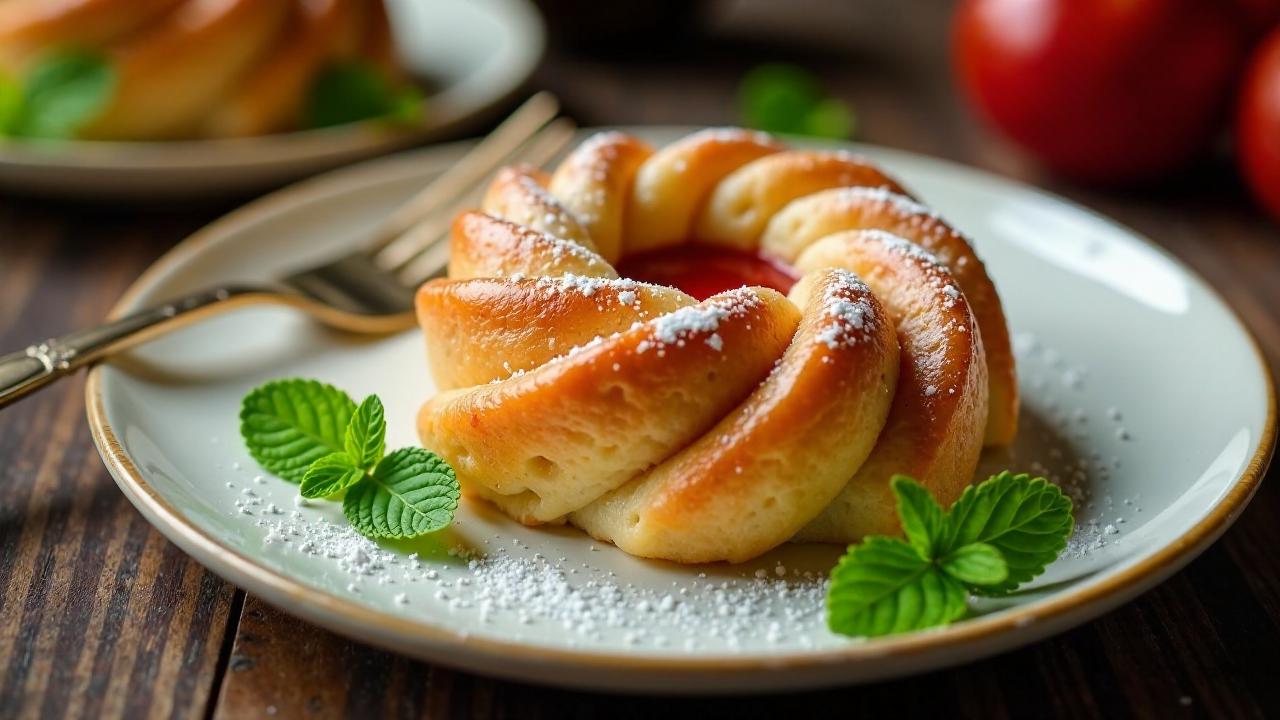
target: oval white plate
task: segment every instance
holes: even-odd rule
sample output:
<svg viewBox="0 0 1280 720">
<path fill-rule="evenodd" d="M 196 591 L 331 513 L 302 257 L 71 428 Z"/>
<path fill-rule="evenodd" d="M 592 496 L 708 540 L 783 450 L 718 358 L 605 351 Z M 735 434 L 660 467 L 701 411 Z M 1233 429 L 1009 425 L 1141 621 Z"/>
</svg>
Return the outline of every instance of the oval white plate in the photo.
<svg viewBox="0 0 1280 720">
<path fill-rule="evenodd" d="M 405 67 L 435 88 L 428 97 L 423 124 L 410 128 L 394 128 L 372 123 L 249 138 L 163 142 L 111 142 L 65 141 L 42 143 L 0 140 L 0 187 L 24 192 L 118 198 L 155 199 L 180 196 L 240 193 L 271 186 L 372 155 L 426 141 L 482 120 L 517 91 L 535 69 L 545 46 L 541 16 L 528 0 L 393 0 L 389 2 L 397 43 Z"/>
<path fill-rule="evenodd" d="M 137 508 L 169 538 L 215 572 L 297 615 L 346 635 L 436 662 L 529 681 L 635 691 L 759 691 L 865 681 L 957 663 L 1034 641 L 1105 612 L 1176 571 L 1219 535 L 1246 505 L 1264 470 L 1274 442 L 1274 400 L 1268 374 L 1246 329 L 1202 281 L 1151 244 L 1106 220 L 1056 198 L 982 173 L 903 152 L 860 146 L 973 237 L 1004 298 L 1019 352 L 1025 419 L 1016 448 L 984 459 L 984 469 L 1010 468 L 1048 473 L 1078 495 L 1078 531 L 1068 552 L 1025 594 L 976 606 L 977 616 L 946 629 L 866 642 L 833 636 L 823 628 L 821 580 L 837 552 L 822 546 L 787 546 L 743 566 L 687 567 L 635 559 L 568 529 L 526 529 L 475 503 L 466 503 L 448 533 L 395 547 L 358 549 L 334 503 L 294 509 L 295 487 L 272 477 L 255 482 L 256 469 L 237 438 L 237 404 L 248 389 L 269 378 L 313 376 L 335 383 L 357 397 L 376 391 L 387 403 L 391 447 L 414 443 L 414 411 L 431 392 L 417 333 L 378 340 L 337 335 L 281 308 L 250 309 L 183 330 L 91 374 L 87 390 L 90 424 L 106 464 Z M 340 249 L 428 180 L 458 147 L 404 155 L 347 169 L 275 194 L 222 219 L 172 251 L 138 281 L 115 310 L 120 313 L 225 278 L 254 278 Z M 634 131 L 657 143 L 671 140 L 683 131 L 651 128 Z M 470 566 L 448 551 L 459 548 L 480 557 Z"/>
</svg>

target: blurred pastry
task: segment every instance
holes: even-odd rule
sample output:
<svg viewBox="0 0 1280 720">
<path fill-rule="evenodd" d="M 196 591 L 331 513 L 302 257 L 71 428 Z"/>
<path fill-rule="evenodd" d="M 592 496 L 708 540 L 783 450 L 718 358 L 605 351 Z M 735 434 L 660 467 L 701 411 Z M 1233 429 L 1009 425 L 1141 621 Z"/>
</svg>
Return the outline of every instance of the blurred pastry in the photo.
<svg viewBox="0 0 1280 720">
<path fill-rule="evenodd" d="M 359 65 L 360 79 L 378 84 L 374 92 L 389 93 L 403 86 L 403 73 L 397 63 L 387 14 L 380 0 L 8 0 L 0 3 L 0 70 L 15 78 L 27 78 L 45 59 L 74 51 L 100 60 L 113 72 L 106 100 L 74 129 L 76 138 L 106 140 L 150 140 L 261 135 L 305 128 L 310 119 L 307 111 L 317 85 L 334 68 Z"/>
</svg>

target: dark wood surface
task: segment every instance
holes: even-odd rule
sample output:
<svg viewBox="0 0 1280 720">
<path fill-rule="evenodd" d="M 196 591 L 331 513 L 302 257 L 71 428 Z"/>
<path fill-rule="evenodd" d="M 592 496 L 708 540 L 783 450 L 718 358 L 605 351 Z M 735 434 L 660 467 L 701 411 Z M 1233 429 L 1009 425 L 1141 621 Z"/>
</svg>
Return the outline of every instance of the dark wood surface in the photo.
<svg viewBox="0 0 1280 720">
<path fill-rule="evenodd" d="M 83 412 L 81 380 L 49 389 L 0 414 L 0 692 L 0 717 L 569 717 L 670 715 L 744 717 L 919 714 L 976 717 L 1277 716 L 1280 712 L 1280 490 L 1273 470 L 1246 512 L 1224 538 L 1171 580 L 1097 621 L 1037 645 L 968 666 L 883 684 L 787 696 L 666 700 L 579 693 L 498 681 L 423 664 L 336 637 L 272 609 L 208 573 L 156 533 L 119 493 L 93 450 Z M 559 94 L 581 124 L 734 123 L 734 83 L 753 62 L 785 58 L 816 68 L 834 91 L 857 105 L 861 139 L 957 160 L 1060 192 L 1139 230 L 1199 270 L 1241 314 L 1256 334 L 1272 367 L 1280 366 L 1280 229 L 1251 206 L 1225 160 L 1213 159 L 1156 187 L 1122 192 L 1083 189 L 1046 177 L 974 123 L 958 104 L 946 70 L 944 9 L 939 4 L 881 0 L 855 3 L 742 3 L 714 14 L 706 34 L 679 35 L 668 48 L 655 42 L 622 48 L 612 43 L 608 57 L 553 50 L 534 82 Z M 142 270 L 176 241 L 231 206 L 129 208 L 9 197 L 0 199 L 0 350 L 94 322 Z"/>
</svg>

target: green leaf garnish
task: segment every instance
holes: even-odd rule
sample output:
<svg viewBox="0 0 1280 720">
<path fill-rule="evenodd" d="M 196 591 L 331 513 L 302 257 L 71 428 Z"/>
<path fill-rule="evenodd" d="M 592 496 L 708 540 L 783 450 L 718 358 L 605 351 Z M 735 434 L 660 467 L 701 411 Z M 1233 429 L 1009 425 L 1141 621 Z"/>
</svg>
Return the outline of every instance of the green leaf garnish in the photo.
<svg viewBox="0 0 1280 720">
<path fill-rule="evenodd" d="M 902 540 L 871 535 L 858 545 L 852 546 L 833 571 L 827 599 L 828 623 L 833 630 L 844 634 L 870 637 L 947 624 L 963 615 L 966 610 L 966 593 L 963 586 Z"/>
<path fill-rule="evenodd" d="M 381 119 L 398 124 L 412 124 L 422 121 L 423 95 L 417 88 L 396 83 L 377 67 L 367 62 L 350 61 L 331 65 L 316 78 L 308 95 L 304 117 L 308 127 L 320 128 L 373 119 Z"/>
<path fill-rule="evenodd" d="M 1044 479 L 1003 472 L 966 491 L 945 513 L 927 489 L 909 477 L 895 475 L 890 482 L 906 540 L 872 536 L 851 547 L 832 572 L 827 601 L 829 628 L 834 632 L 868 637 L 945 625 L 965 615 L 967 593 L 996 594 L 1007 592 L 1040 574 L 1064 548 L 1074 525 L 1071 502 L 1058 488 Z"/>
<path fill-rule="evenodd" d="M 975 543 L 963 546 L 940 558 L 938 564 L 944 572 L 957 580 L 971 586 L 988 587 L 1002 584 L 1008 578 L 1008 568 L 1005 560 L 999 550 L 985 543 Z"/>
<path fill-rule="evenodd" d="M 12 135 L 16 133 L 21 117 L 23 102 L 23 93 L 21 85 L 10 75 L 0 72 L 0 137 Z"/>
<path fill-rule="evenodd" d="M 44 57 L 26 77 L 21 106 L 10 126 L 13 135 L 42 138 L 68 138 L 99 114 L 109 101 L 116 84 L 116 73 L 106 57 L 99 54 L 77 50 L 60 52 Z"/>
<path fill-rule="evenodd" d="M 366 470 L 355 464 L 351 457 L 345 451 L 324 456 L 312 463 L 305 473 L 300 486 L 300 494 L 306 498 L 322 498 L 334 495 L 352 486 L 366 477 Z"/>
<path fill-rule="evenodd" d="M 384 457 L 386 428 L 385 411 L 380 398 L 370 394 L 358 407 L 344 391 L 318 381 L 290 379 L 270 382 L 252 390 L 241 403 L 241 434 L 252 456 L 267 470 L 300 485 L 299 492 L 305 498 L 330 498 L 344 492 L 343 512 L 358 531 L 370 538 L 409 538 L 439 530 L 451 523 L 461 495 L 455 472 L 443 459 L 421 448 L 401 448 Z"/>
<path fill-rule="evenodd" d="M 981 589 L 987 593 L 1005 593 L 1038 576 L 1063 550 L 1073 527 L 1072 504 L 1059 488 L 1043 478 L 1031 478 L 1026 474 L 1014 475 L 1006 471 L 966 490 L 948 512 L 948 535 L 940 551 L 949 552 L 972 543 L 985 543 L 999 550 L 1008 565 L 1008 578 L 997 586 Z"/>
<path fill-rule="evenodd" d="M 345 434 L 344 447 L 348 462 L 361 469 L 372 470 L 382 458 L 385 453 L 385 440 L 386 426 L 383 406 L 377 395 L 369 395 L 359 406 L 349 422 Z"/>
<path fill-rule="evenodd" d="M 804 118 L 802 134 L 817 137 L 837 139 L 851 139 L 856 131 L 857 123 L 856 115 L 849 104 L 834 98 L 827 98 L 814 105 Z"/>
<path fill-rule="evenodd" d="M 439 530 L 451 522 L 460 497 L 460 488 L 452 468 L 436 455 L 420 448 L 403 448 L 393 452 L 380 462 L 370 477 L 348 490 L 343 503 L 343 512 L 354 527 L 367 536 L 378 538 L 407 538 Z"/>
<path fill-rule="evenodd" d="M 855 125 L 855 116 L 849 105 L 836 98 L 828 97 L 820 82 L 813 74 L 798 66 L 789 64 L 766 64 L 754 68 L 744 76 L 739 88 L 739 106 L 744 123 L 750 127 L 770 132 L 790 133 L 842 139 L 851 138 Z"/>
<path fill-rule="evenodd" d="M 300 483 L 312 463 L 327 455 L 344 451 L 344 438 L 348 424 L 356 409 L 355 404 L 344 392 L 328 384 L 310 380 L 291 379 L 270 382 L 256 388 L 243 399 L 240 416 L 241 435 L 251 455 L 264 469 L 294 483 Z"/>
<path fill-rule="evenodd" d="M 931 558 L 935 556 L 934 547 L 935 541 L 944 534 L 946 518 L 943 510 L 926 488 L 908 477 L 896 474 L 891 480 L 891 487 L 897 499 L 897 508 L 902 528 L 909 544 L 914 547 L 922 558 Z"/>
</svg>

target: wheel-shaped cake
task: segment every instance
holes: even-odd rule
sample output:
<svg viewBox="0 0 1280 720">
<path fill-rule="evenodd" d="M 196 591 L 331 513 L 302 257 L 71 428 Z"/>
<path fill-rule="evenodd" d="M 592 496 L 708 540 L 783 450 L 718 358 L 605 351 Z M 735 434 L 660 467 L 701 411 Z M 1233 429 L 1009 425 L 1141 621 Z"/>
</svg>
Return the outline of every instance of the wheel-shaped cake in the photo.
<svg viewBox="0 0 1280 720">
<path fill-rule="evenodd" d="M 492 181 L 479 211 L 465 213 L 453 224 L 449 278 L 424 285 L 416 302 L 438 393 L 421 408 L 418 425 L 423 444 L 451 462 L 466 493 L 485 499 L 524 524 L 570 523 L 633 554 L 682 562 L 744 561 L 789 540 L 850 543 L 866 535 L 899 532 L 888 480 L 895 474 L 911 475 L 948 504 L 971 482 L 982 446 L 1009 444 L 1016 432 L 1018 405 L 1014 362 L 999 296 L 968 241 L 873 164 L 847 152 L 790 150 L 768 135 L 734 129 L 703 130 L 659 150 L 623 133 L 599 133 L 579 146 L 549 175 L 530 167 L 507 167 Z"/>
</svg>

